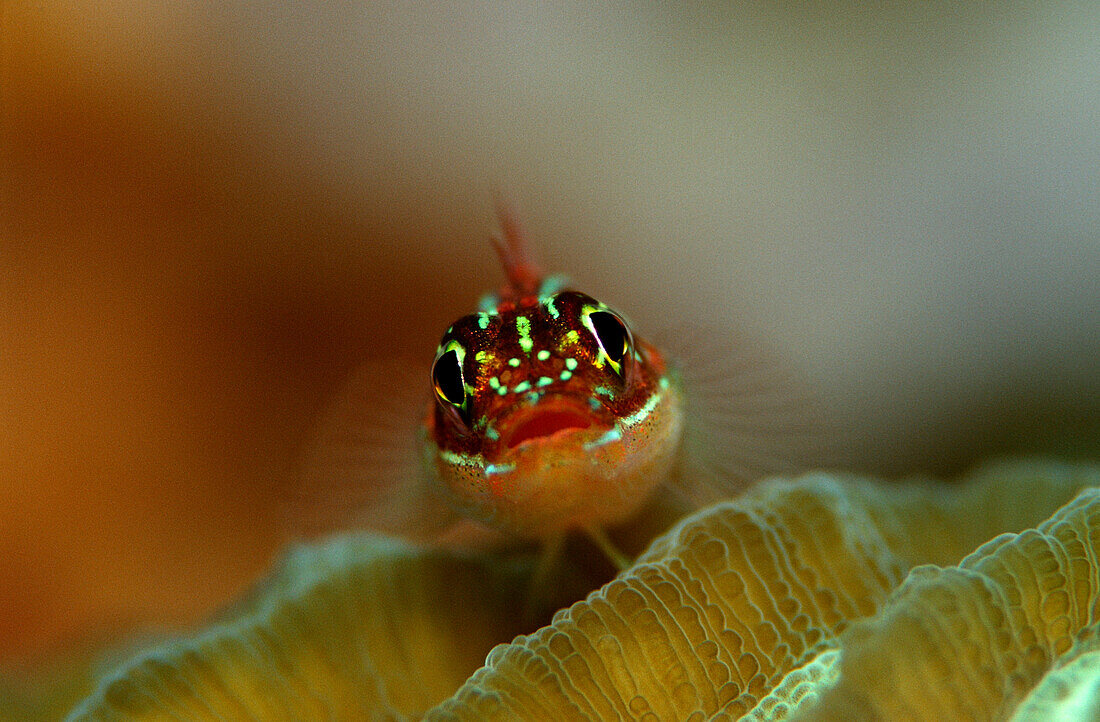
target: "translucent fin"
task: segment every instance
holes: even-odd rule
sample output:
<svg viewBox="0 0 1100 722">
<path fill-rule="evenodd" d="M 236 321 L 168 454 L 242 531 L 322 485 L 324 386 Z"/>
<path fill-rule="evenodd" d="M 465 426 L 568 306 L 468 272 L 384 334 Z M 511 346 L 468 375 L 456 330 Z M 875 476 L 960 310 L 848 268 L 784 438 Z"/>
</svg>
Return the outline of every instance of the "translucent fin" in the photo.
<svg viewBox="0 0 1100 722">
<path fill-rule="evenodd" d="M 558 581 L 566 537 L 565 533 L 556 533 L 546 538 L 542 543 L 537 557 L 537 561 L 528 580 L 521 618 L 525 626 L 530 627 L 544 612 L 554 598 L 554 588 Z"/>
<path fill-rule="evenodd" d="M 501 299 L 507 301 L 516 301 L 521 298 L 537 294 L 542 281 L 543 272 L 534 264 L 526 242 L 526 235 L 512 206 L 498 196 L 496 207 L 501 236 L 493 236 L 491 240 L 501 262 L 507 281 L 506 285 L 501 293 Z"/>
<path fill-rule="evenodd" d="M 622 552 L 614 542 L 609 537 L 605 530 L 598 526 L 585 527 L 584 531 L 589 538 L 616 568 L 619 572 L 624 571 L 632 565 L 633 561 L 629 556 Z"/>
<path fill-rule="evenodd" d="M 827 461 L 835 433 L 815 397 L 799 383 L 795 373 L 766 349 L 744 337 L 731 337 L 708 330 L 688 328 L 667 335 L 660 345 L 682 382 L 685 400 L 685 435 L 678 472 L 672 489 L 695 505 L 730 496 L 762 476 L 795 472 Z"/>
<path fill-rule="evenodd" d="M 421 459 L 423 422 L 428 409 L 428 370 L 425 364 L 395 360 L 370 362 L 356 370 L 319 419 L 314 436 L 305 447 L 300 464 L 295 498 L 290 501 L 289 523 L 293 531 L 310 535 L 348 527 L 368 529 L 446 546 L 480 546 L 495 534 L 460 517 L 423 473 Z"/>
</svg>

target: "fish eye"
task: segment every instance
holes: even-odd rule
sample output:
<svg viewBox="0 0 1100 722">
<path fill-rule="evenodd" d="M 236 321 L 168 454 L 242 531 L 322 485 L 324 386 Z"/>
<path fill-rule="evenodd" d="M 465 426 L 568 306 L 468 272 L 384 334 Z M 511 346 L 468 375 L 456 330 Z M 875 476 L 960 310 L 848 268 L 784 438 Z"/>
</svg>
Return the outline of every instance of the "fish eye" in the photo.
<svg viewBox="0 0 1100 722">
<path fill-rule="evenodd" d="M 622 377 L 624 372 L 624 362 L 630 355 L 632 351 L 632 341 L 630 332 L 624 321 L 611 311 L 599 310 L 589 313 L 588 318 L 590 327 L 613 370 Z"/>
<path fill-rule="evenodd" d="M 466 400 L 465 384 L 463 377 L 461 360 L 457 349 L 452 348 L 436 358 L 432 368 L 432 377 L 434 389 L 438 398 L 445 403 L 457 407 L 462 407 Z"/>
</svg>

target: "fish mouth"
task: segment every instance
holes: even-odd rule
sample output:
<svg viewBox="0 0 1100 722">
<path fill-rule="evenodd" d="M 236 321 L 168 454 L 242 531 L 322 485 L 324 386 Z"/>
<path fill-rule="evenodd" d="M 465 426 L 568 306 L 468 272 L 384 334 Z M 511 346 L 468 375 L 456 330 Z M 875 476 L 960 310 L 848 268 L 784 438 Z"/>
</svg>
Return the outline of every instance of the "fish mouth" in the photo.
<svg viewBox="0 0 1100 722">
<path fill-rule="evenodd" d="M 591 411 L 585 407 L 563 400 L 544 400 L 533 407 L 516 412 L 508 422 L 510 429 L 505 435 L 503 440 L 507 449 L 514 449 L 524 444 L 542 441 L 574 432 L 591 428 L 596 422 Z"/>
</svg>

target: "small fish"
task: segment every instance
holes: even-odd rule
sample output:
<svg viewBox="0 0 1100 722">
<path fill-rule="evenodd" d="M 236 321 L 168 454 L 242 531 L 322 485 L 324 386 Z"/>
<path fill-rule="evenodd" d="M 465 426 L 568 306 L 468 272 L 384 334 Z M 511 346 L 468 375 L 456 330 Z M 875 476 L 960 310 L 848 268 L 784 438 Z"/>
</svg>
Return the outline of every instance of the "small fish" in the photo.
<svg viewBox="0 0 1100 722">
<path fill-rule="evenodd" d="M 657 485 L 669 477 L 681 444 L 684 410 L 679 382 L 659 350 L 633 331 L 621 314 L 555 276 L 544 277 L 529 259 L 520 229 L 510 215 L 502 214 L 503 240 L 495 243 L 507 277 L 503 289 L 482 299 L 479 312 L 462 317 L 448 328 L 437 348 L 431 374 L 435 400 L 427 421 L 426 456 L 430 475 L 447 491 L 454 506 L 471 519 L 518 537 L 545 538 L 574 529 L 597 531 L 632 517 Z"/>
<path fill-rule="evenodd" d="M 502 239 L 493 239 L 507 279 L 500 290 L 483 298 L 477 312 L 459 318 L 443 333 L 428 376 L 407 361 L 369 364 L 357 373 L 322 423 L 306 460 L 304 488 L 323 527 L 342 518 L 371 528 L 434 543 L 481 546 L 507 539 L 535 539 L 553 547 L 571 530 L 585 531 L 620 567 L 627 561 L 603 532 L 632 518 L 662 490 L 691 506 L 729 493 L 754 475 L 782 467 L 783 448 L 805 429 L 808 418 L 758 357 L 699 342 L 703 334 L 675 334 L 702 362 L 672 364 L 658 347 L 634 331 L 625 316 L 555 276 L 545 276 L 532 262 L 520 227 L 510 212 L 500 211 Z M 425 417 L 422 404 L 421 389 L 432 392 Z"/>
</svg>

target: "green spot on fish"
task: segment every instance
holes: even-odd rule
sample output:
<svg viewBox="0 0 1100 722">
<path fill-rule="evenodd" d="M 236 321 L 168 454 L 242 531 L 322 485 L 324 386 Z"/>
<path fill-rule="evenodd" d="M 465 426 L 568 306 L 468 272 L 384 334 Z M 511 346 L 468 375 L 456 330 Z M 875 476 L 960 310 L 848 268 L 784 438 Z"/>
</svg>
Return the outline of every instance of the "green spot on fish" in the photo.
<svg viewBox="0 0 1100 722">
<path fill-rule="evenodd" d="M 516 326 L 518 337 L 518 343 L 524 352 L 529 354 L 533 348 L 533 342 L 530 336 L 530 320 L 525 316 L 518 316 L 516 319 Z"/>
<path fill-rule="evenodd" d="M 513 390 L 516 393 L 521 393 L 526 391 L 531 388 L 531 384 L 525 380 L 516 385 Z"/>
<path fill-rule="evenodd" d="M 521 364 L 520 363 L 519 359 L 515 358 L 511 358 L 509 359 L 508 360 L 508 365 L 514 368 L 519 366 Z"/>
<path fill-rule="evenodd" d="M 439 452 L 442 459 L 449 464 L 456 466 L 472 466 L 479 465 L 482 461 L 481 455 L 471 456 L 450 451 L 451 450 L 443 449 Z"/>
<path fill-rule="evenodd" d="M 621 438 L 621 431 L 617 428 L 612 428 L 606 432 L 599 438 L 592 442 L 586 443 L 584 446 L 586 450 L 592 450 L 613 442 L 619 441 Z"/>
<path fill-rule="evenodd" d="M 647 418 L 662 398 L 660 394 L 653 394 L 643 406 L 643 407 L 633 414 L 627 417 L 622 421 L 623 425 L 629 427 L 639 424 Z"/>
<path fill-rule="evenodd" d="M 566 368 L 570 371 L 574 371 L 577 367 L 578 363 L 575 358 L 570 357 L 565 359 L 565 364 Z"/>
<path fill-rule="evenodd" d="M 560 291 L 566 284 L 566 280 L 564 276 L 558 275 L 552 275 L 544 279 L 539 288 L 538 295 L 544 297 L 552 296 Z"/>
<path fill-rule="evenodd" d="M 537 357 L 540 361 L 547 361 L 550 357 L 550 351 L 543 349 L 538 352 Z"/>
<path fill-rule="evenodd" d="M 500 302 L 498 294 L 494 293 L 490 293 L 483 296 L 479 299 L 478 306 L 479 312 L 489 315 L 495 315 L 498 313 L 497 308 Z"/>
<path fill-rule="evenodd" d="M 478 323 L 479 327 L 483 330 L 487 328 L 489 324 L 489 314 L 485 312 L 478 313 Z"/>
<path fill-rule="evenodd" d="M 538 379 L 537 386 L 542 387 L 547 386 L 553 383 L 553 379 L 549 377 L 543 376 Z"/>
<path fill-rule="evenodd" d="M 559 377 L 561 381 L 567 381 L 572 377 L 572 372 L 568 370 L 563 370 Z"/>
</svg>

